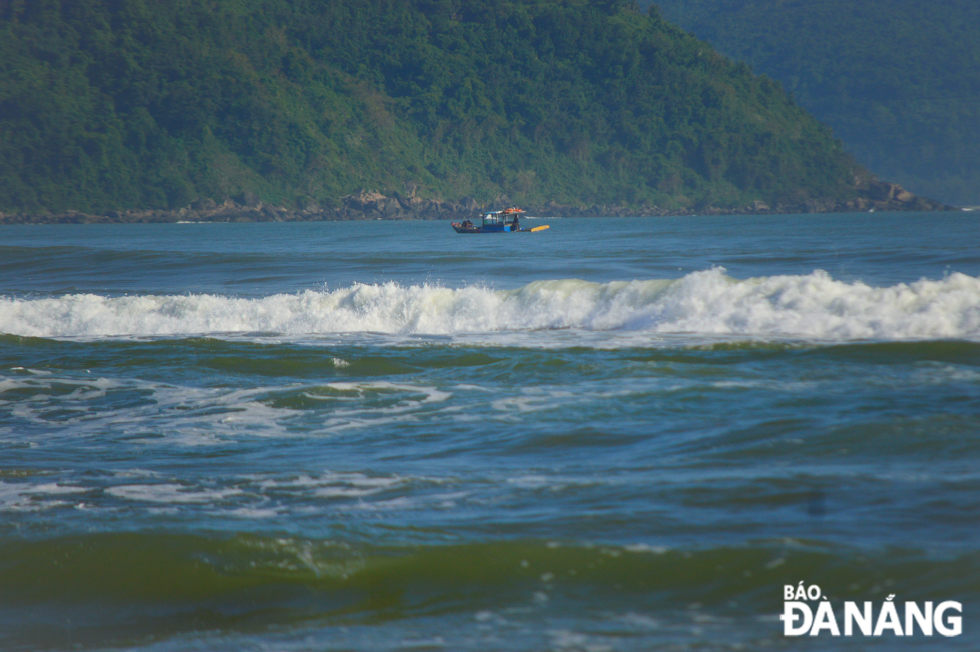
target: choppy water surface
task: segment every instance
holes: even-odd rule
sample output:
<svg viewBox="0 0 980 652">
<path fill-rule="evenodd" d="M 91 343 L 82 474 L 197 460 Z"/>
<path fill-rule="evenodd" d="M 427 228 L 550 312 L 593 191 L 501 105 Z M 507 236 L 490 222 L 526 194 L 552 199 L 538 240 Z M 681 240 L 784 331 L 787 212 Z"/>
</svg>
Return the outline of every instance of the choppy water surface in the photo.
<svg viewBox="0 0 980 652">
<path fill-rule="evenodd" d="M 980 644 L 980 225 L 967 214 L 877 216 L 544 220 L 551 230 L 531 235 L 459 236 L 444 222 L 4 227 L 0 235 L 0 649 L 335 650 L 974 649 Z M 783 636 L 783 586 L 817 583 L 832 601 L 961 601 L 962 636 Z"/>
</svg>

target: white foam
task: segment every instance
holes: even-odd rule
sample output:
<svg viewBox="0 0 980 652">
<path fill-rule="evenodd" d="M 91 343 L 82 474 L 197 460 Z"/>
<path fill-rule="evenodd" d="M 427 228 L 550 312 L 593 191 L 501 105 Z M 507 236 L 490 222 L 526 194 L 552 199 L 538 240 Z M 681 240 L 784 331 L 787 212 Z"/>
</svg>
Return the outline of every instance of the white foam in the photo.
<svg viewBox="0 0 980 652">
<path fill-rule="evenodd" d="M 374 428 L 415 421 L 421 417 L 450 409 L 452 393 L 433 386 L 383 381 L 241 388 L 179 386 L 132 379 L 116 380 L 97 378 L 83 382 L 69 377 L 47 376 L 43 378 L 24 377 L 0 378 L 0 408 L 8 411 L 17 427 L 7 428 L 0 426 L 0 445 L 35 446 L 34 442 L 23 439 L 20 431 L 27 423 L 40 427 L 43 440 L 58 435 L 58 431 L 49 433 L 53 414 L 61 425 L 70 425 L 73 436 L 96 433 L 100 436 L 121 436 L 130 444 L 155 447 L 188 447 L 224 445 L 236 437 L 302 437 L 294 427 L 297 420 L 309 427 L 317 420 L 320 434 L 333 434 L 360 428 Z M 152 400 L 143 400 L 123 411 L 101 409 L 107 397 L 135 394 Z M 298 409 L 275 404 L 278 399 L 298 395 L 323 402 L 323 409 Z M 376 481 L 355 478 L 347 480 L 357 490 L 371 488 L 364 484 Z M 30 390 L 30 396 L 23 397 L 24 390 Z"/>
<path fill-rule="evenodd" d="M 735 281 L 718 268 L 690 274 L 677 280 L 620 281 L 601 284 L 572 279 L 533 282 L 517 290 L 496 291 L 476 286 L 452 289 L 428 285 L 404 286 L 394 283 L 371 285 L 358 284 L 329 292 L 311 291 L 253 299 L 208 295 L 106 297 L 88 294 L 42 299 L 0 298 L 0 332 L 25 336 L 50 337 L 155 336 L 271 332 L 287 336 L 374 333 L 392 335 L 460 335 L 575 329 L 581 331 L 650 335 L 753 336 L 832 340 L 894 340 L 932 338 L 980 339 L 980 279 L 957 273 L 941 279 L 877 288 L 858 282 L 840 282 L 820 270 L 806 276 L 775 276 Z"/>
<path fill-rule="evenodd" d="M 441 478 L 418 476 L 370 476 L 359 473 L 342 473 L 327 472 L 314 476 L 304 474 L 288 479 L 251 478 L 260 487 L 262 492 L 281 492 L 298 493 L 320 499 L 352 499 L 361 500 L 368 497 L 385 494 L 403 489 L 407 486 L 421 483 L 432 486 L 442 485 L 447 481 Z"/>
<path fill-rule="evenodd" d="M 232 496 L 240 496 L 243 492 L 239 489 L 190 489 L 182 485 L 162 483 L 156 484 L 118 485 L 105 490 L 108 494 L 128 500 L 174 504 L 190 504 L 197 503 L 204 504 L 222 500 Z"/>
<path fill-rule="evenodd" d="M 48 497 L 62 496 L 87 492 L 87 488 L 71 485 L 63 485 L 59 483 L 32 484 L 26 483 L 7 483 L 0 480 L 0 512 L 28 512 L 37 511 L 64 506 L 70 504 L 62 500 L 52 499 Z"/>
<path fill-rule="evenodd" d="M 343 392 L 357 392 L 360 397 L 372 392 L 377 393 L 383 392 L 398 393 L 412 392 L 424 396 L 418 403 L 426 403 L 441 402 L 450 398 L 452 394 L 431 387 L 384 381 L 362 382 L 358 383 L 340 382 L 329 383 L 325 386 Z"/>
</svg>

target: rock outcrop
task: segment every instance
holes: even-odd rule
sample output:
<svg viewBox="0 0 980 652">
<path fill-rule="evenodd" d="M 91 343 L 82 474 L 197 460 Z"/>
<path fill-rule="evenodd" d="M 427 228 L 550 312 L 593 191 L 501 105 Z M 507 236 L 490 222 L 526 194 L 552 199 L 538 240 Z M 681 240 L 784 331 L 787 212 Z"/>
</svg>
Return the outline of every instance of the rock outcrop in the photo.
<svg viewBox="0 0 980 652">
<path fill-rule="evenodd" d="M 288 208 L 264 203 L 252 193 L 243 193 L 219 203 L 209 198 L 197 199 L 188 206 L 175 210 L 112 210 L 98 215 L 74 211 L 51 214 L 0 213 L 0 224 L 36 224 L 49 223 L 72 224 L 118 223 L 241 222 L 334 221 L 365 220 L 436 220 L 473 218 L 483 210 L 497 210 L 514 204 L 507 196 L 499 197 L 488 206 L 481 206 L 473 197 L 465 197 L 456 202 L 416 197 L 414 184 L 406 184 L 405 193 L 394 192 L 391 196 L 367 189 L 340 198 L 338 206 L 325 209 L 313 202 L 301 208 Z M 857 186 L 857 196 L 847 200 L 810 199 L 797 203 L 777 203 L 771 206 L 759 199 L 744 207 L 720 208 L 710 205 L 693 208 L 669 209 L 653 205 L 635 206 L 607 205 L 564 205 L 553 202 L 526 207 L 529 214 L 544 217 L 615 217 L 690 215 L 822 213 L 884 211 L 942 211 L 959 209 L 911 193 L 897 184 L 870 179 Z"/>
</svg>

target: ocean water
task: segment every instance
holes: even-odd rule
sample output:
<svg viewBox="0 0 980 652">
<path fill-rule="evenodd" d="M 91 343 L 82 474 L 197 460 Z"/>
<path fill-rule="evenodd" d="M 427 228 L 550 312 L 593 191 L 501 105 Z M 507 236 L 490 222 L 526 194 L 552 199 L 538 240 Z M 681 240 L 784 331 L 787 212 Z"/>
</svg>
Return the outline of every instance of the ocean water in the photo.
<svg viewBox="0 0 980 652">
<path fill-rule="evenodd" d="M 457 236 L 445 222 L 15 226 L 0 229 L 0 649 L 7 650 L 748 650 L 976 650 L 980 641 L 980 222 L 960 213 L 628 219 L 549 219 L 544 233 Z M 960 603 L 962 634 L 864 635 L 784 635 L 785 586 L 818 586 L 839 617 L 847 603 Z"/>
</svg>

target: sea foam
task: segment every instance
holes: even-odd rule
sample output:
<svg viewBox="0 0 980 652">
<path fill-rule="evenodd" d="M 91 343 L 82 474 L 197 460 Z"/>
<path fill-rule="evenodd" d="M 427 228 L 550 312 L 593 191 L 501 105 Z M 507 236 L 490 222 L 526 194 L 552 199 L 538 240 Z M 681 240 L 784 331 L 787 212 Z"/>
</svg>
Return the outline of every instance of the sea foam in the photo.
<svg viewBox="0 0 980 652">
<path fill-rule="evenodd" d="M 41 337 L 167 336 L 263 332 L 291 336 L 348 333 L 456 335 L 479 333 L 565 329 L 665 334 L 678 333 L 718 336 L 765 336 L 830 340 L 890 340 L 948 338 L 980 339 L 980 279 L 957 273 L 942 278 L 879 288 L 859 282 L 839 282 L 820 270 L 803 276 L 776 276 L 736 280 L 717 267 L 672 280 L 642 280 L 595 283 L 575 279 L 536 281 L 513 291 L 474 286 L 452 289 L 433 285 L 359 284 L 330 291 L 315 291 L 250 298 L 209 295 L 107 297 L 87 294 L 35 299 L 0 297 L 0 333 Z"/>
</svg>

